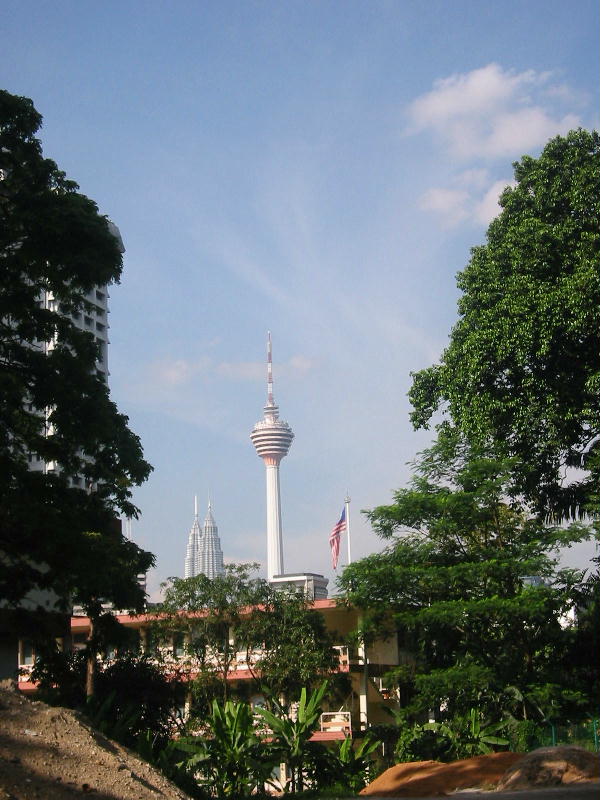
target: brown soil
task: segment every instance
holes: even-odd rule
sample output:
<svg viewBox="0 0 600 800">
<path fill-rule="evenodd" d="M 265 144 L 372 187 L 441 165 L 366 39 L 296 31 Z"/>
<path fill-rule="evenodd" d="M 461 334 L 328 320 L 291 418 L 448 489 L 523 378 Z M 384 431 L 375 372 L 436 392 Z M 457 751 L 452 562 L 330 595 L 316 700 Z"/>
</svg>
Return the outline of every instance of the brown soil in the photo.
<svg viewBox="0 0 600 800">
<path fill-rule="evenodd" d="M 598 754 L 593 754 L 577 747 L 558 747 L 538 749 L 528 754 L 505 752 L 489 754 L 445 764 L 434 761 L 415 762 L 400 764 L 389 769 L 362 790 L 359 794 L 383 797 L 436 797 L 445 796 L 465 790 L 493 791 L 510 790 L 537 790 L 541 787 L 571 786 L 595 782 L 600 776 L 600 763 Z"/>
<path fill-rule="evenodd" d="M 360 792 L 361 795 L 373 795 L 381 797 L 427 797 L 451 795 L 454 791 L 474 788 L 485 789 L 493 789 L 509 767 L 523 758 L 522 754 L 502 752 L 462 760 L 446 764 L 434 761 L 404 763 L 393 766 L 377 778 Z"/>
<path fill-rule="evenodd" d="M 84 796 L 98 800 L 189 800 L 188 796 L 171 783 L 159 772 L 127 749 L 109 740 L 91 728 L 76 712 L 31 701 L 4 684 L 0 688 L 0 800 L 71 800 Z"/>
</svg>

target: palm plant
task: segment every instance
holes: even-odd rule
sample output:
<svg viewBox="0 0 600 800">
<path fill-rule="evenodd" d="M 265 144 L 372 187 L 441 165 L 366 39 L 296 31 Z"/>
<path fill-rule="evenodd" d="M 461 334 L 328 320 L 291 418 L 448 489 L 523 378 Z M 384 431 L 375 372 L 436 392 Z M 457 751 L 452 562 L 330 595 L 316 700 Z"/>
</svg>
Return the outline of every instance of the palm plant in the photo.
<svg viewBox="0 0 600 800">
<path fill-rule="evenodd" d="M 349 735 L 339 743 L 337 749 L 328 751 L 327 766 L 327 771 L 329 778 L 329 785 L 344 794 L 357 794 L 366 784 L 370 778 L 370 772 L 373 761 L 370 756 L 381 745 L 378 740 L 367 734 L 367 736 L 356 744 Z"/>
<path fill-rule="evenodd" d="M 253 710 L 248 704 L 228 701 L 221 705 L 214 699 L 210 715 L 206 719 L 206 737 L 187 737 L 179 740 L 177 744 L 179 749 L 191 755 L 186 761 L 187 768 L 197 768 L 200 774 L 199 782 L 220 799 L 244 797 L 256 792 L 262 793 L 265 783 L 270 781 L 271 773 L 277 762 L 277 757 L 269 747 L 265 747 L 255 730 Z"/>
<path fill-rule="evenodd" d="M 287 763 L 291 773 L 290 788 L 292 792 L 303 790 L 304 786 L 303 774 L 308 751 L 308 743 L 319 722 L 322 701 L 329 683 L 325 682 L 319 688 L 314 690 L 308 699 L 306 687 L 302 689 L 296 716 L 293 720 L 281 706 L 276 706 L 278 715 L 264 708 L 256 709 L 273 733 L 275 749 L 280 752 Z"/>
<path fill-rule="evenodd" d="M 422 730 L 431 730 L 439 733 L 448 740 L 451 755 L 455 758 L 460 759 L 493 752 L 492 745 L 503 746 L 508 745 L 508 739 L 493 735 L 508 725 L 508 720 L 491 724 L 483 722 L 479 711 L 472 707 L 466 716 L 458 716 L 448 722 L 438 723 L 429 723 L 422 726 Z"/>
</svg>

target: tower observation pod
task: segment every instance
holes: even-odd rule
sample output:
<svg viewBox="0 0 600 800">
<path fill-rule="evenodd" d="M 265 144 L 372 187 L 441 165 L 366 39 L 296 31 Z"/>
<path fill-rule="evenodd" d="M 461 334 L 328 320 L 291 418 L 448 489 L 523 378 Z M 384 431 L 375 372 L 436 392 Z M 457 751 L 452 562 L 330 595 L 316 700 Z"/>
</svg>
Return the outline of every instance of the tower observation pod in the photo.
<svg viewBox="0 0 600 800">
<path fill-rule="evenodd" d="M 263 459 L 266 469 L 267 533 L 267 570 L 268 580 L 272 580 L 275 575 L 284 574 L 279 473 L 279 465 L 283 457 L 287 455 L 294 436 L 290 426 L 279 418 L 279 410 L 273 398 L 272 358 L 271 335 L 269 331 L 267 345 L 267 403 L 264 408 L 264 418 L 255 424 L 250 437 L 259 457 Z"/>
</svg>

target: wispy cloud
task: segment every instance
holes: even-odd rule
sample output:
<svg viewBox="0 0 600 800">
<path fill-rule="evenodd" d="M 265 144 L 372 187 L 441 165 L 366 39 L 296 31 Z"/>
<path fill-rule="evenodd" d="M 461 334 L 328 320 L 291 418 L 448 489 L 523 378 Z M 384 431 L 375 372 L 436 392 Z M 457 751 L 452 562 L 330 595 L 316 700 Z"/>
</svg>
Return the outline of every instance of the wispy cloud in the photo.
<svg viewBox="0 0 600 800">
<path fill-rule="evenodd" d="M 177 358 L 162 358 L 142 366 L 135 382 L 139 394 L 152 403 L 153 398 L 162 404 L 168 395 L 178 396 L 185 389 L 201 380 L 207 383 L 215 383 L 224 381 L 247 382 L 255 383 L 266 379 L 266 369 L 265 362 L 247 362 L 217 361 L 208 356 L 203 356 L 195 359 Z M 316 366 L 314 360 L 300 354 L 291 357 L 286 361 L 277 364 L 277 377 L 304 376 Z"/>
<path fill-rule="evenodd" d="M 515 182 L 507 179 L 496 180 L 490 185 L 486 182 L 487 188 L 482 191 L 480 179 L 464 182 L 464 173 L 460 173 L 453 181 L 453 185 L 461 188 L 434 187 L 429 189 L 420 197 L 418 202 L 419 208 L 436 214 L 442 228 L 452 228 L 467 220 L 476 222 L 487 226 L 500 212 L 499 197 L 506 187 L 515 185 Z"/>
<path fill-rule="evenodd" d="M 480 200 L 475 205 L 473 210 L 475 218 L 481 223 L 487 226 L 501 211 L 498 201 L 501 194 L 507 186 L 513 186 L 517 184 L 513 181 L 500 180 L 493 183 Z"/>
<path fill-rule="evenodd" d="M 468 191 L 459 189 L 454 189 L 439 187 L 434 187 L 426 191 L 419 199 L 419 206 L 422 210 L 434 212 L 439 215 L 444 227 L 453 227 L 461 222 L 469 216 L 466 207 L 470 196 Z"/>
</svg>

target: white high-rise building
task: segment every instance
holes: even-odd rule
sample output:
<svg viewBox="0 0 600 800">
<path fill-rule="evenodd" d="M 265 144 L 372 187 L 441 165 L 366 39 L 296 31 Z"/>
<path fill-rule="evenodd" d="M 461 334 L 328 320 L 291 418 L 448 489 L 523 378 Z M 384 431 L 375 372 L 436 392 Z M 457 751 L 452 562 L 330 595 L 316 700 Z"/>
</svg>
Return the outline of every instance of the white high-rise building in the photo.
<svg viewBox="0 0 600 800">
<path fill-rule="evenodd" d="M 89 332 L 93 336 L 98 348 L 98 355 L 95 366 L 97 375 L 107 384 L 109 375 L 108 365 L 109 325 L 108 319 L 109 311 L 108 301 L 109 297 L 108 287 L 104 285 L 94 287 L 83 296 L 85 301 L 84 307 L 69 314 L 69 318 L 77 329 Z M 46 472 L 54 472 L 59 468 L 56 463 L 43 461 L 37 454 L 33 453 L 29 456 L 30 469 Z M 60 304 L 51 291 L 43 291 L 38 302 L 46 309 L 56 312 L 61 312 Z M 110 230 L 117 242 L 121 253 L 125 252 L 120 232 L 117 226 L 109 220 L 108 225 Z M 54 347 L 54 341 L 37 343 L 37 347 L 43 348 L 47 352 L 51 352 Z M 83 488 L 83 479 L 79 476 L 71 476 L 70 481 L 71 485 Z"/>
<path fill-rule="evenodd" d="M 197 573 L 198 564 L 199 558 L 200 542 L 202 534 L 199 522 L 197 496 L 194 499 L 194 520 L 188 538 L 184 570 L 184 578 L 194 577 Z"/>
<path fill-rule="evenodd" d="M 294 435 L 289 425 L 285 422 L 279 419 L 279 411 L 273 400 L 272 355 L 271 336 L 269 331 L 267 345 L 267 403 L 264 409 L 264 419 L 256 423 L 250 437 L 258 455 L 262 458 L 266 468 L 267 532 L 267 575 L 269 581 L 284 574 L 280 489 L 279 478 L 279 464 L 289 451 Z"/>
<path fill-rule="evenodd" d="M 225 571 L 221 546 L 218 534 L 218 528 L 212 514 L 212 506 L 209 499 L 207 514 L 201 529 L 199 521 L 197 498 L 195 498 L 195 509 L 194 520 L 188 538 L 184 570 L 184 577 L 188 578 L 203 574 L 211 580 L 218 576 L 224 575 Z"/>
</svg>

